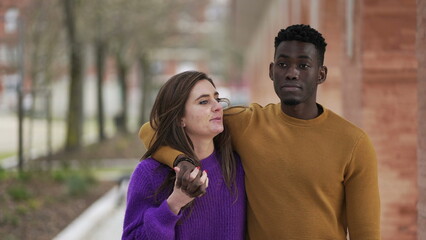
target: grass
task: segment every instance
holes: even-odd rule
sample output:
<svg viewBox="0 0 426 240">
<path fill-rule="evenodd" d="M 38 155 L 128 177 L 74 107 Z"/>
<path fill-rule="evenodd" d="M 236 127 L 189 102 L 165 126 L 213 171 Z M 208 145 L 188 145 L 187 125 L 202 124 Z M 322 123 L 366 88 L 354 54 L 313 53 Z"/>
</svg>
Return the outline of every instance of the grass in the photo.
<svg viewBox="0 0 426 240">
<path fill-rule="evenodd" d="M 1 153 L 0 154 L 0 162 L 3 160 L 13 156 L 17 154 L 16 152 L 3 152 Z"/>
</svg>

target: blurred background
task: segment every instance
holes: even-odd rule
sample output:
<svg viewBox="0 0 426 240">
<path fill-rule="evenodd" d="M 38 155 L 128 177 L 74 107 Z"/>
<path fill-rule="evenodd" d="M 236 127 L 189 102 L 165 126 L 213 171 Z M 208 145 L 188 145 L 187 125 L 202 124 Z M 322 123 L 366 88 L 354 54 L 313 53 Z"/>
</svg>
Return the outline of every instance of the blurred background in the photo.
<svg viewBox="0 0 426 240">
<path fill-rule="evenodd" d="M 273 40 L 279 30 L 292 24 L 307 23 L 322 32 L 328 44 L 325 61 L 329 71 L 327 81 L 319 87 L 319 102 L 364 129 L 372 139 L 379 159 L 379 179 L 382 208 L 382 240 L 426 240 L 426 0 L 144 0 L 0 0 L 0 235 L 12 239 L 34 239 L 30 229 L 36 228 L 25 220 L 38 211 L 45 213 L 48 206 L 57 200 L 45 199 L 39 196 L 54 194 L 47 192 L 39 193 L 34 185 L 40 178 L 35 171 L 67 187 L 66 197 L 71 198 L 76 176 L 98 182 L 95 189 L 102 189 L 62 224 L 48 229 L 42 225 L 39 232 L 48 232 L 43 239 L 50 239 L 61 231 L 73 219 L 96 199 L 131 173 L 145 149 L 136 137 L 139 127 L 148 120 L 151 107 L 160 86 L 171 76 L 184 70 L 199 70 L 208 73 L 216 83 L 221 97 L 228 97 L 233 105 L 278 102 L 268 75 L 268 67 L 273 58 Z M 121 232 L 120 216 L 113 228 Z M 77 195 L 83 199 L 93 190 Z M 17 234 L 10 229 L 19 229 Z"/>
</svg>

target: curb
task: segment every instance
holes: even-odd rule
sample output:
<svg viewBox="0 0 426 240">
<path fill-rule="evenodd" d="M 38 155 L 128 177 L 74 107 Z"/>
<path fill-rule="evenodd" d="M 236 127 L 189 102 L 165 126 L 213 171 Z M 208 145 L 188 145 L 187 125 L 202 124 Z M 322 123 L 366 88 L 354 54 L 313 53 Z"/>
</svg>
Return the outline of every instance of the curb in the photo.
<svg viewBox="0 0 426 240">
<path fill-rule="evenodd" d="M 107 217 L 119 204 L 122 199 L 123 201 L 123 195 L 126 192 L 122 189 L 127 189 L 127 186 L 122 186 L 126 184 L 122 184 L 122 185 L 114 187 L 105 194 L 95 202 L 79 216 L 69 225 L 53 238 L 53 240 L 79 240 L 83 239 L 99 224 L 101 220 Z"/>
</svg>

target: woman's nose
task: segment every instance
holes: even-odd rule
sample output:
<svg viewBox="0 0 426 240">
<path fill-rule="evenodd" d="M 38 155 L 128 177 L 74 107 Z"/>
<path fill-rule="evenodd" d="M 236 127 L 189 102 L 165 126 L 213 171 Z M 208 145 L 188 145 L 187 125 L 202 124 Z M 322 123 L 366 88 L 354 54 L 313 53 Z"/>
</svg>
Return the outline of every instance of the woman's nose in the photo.
<svg viewBox="0 0 426 240">
<path fill-rule="evenodd" d="M 215 103 L 212 108 L 212 109 L 214 112 L 219 111 L 223 109 L 223 107 L 221 103 L 217 101 L 215 101 Z"/>
</svg>

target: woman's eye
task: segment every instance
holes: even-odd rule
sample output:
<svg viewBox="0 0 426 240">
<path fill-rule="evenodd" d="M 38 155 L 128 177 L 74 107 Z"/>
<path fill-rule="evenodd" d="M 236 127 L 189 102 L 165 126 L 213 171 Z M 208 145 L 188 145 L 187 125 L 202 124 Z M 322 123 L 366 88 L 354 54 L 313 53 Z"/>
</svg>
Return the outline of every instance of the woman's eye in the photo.
<svg viewBox="0 0 426 240">
<path fill-rule="evenodd" d="M 216 98 L 217 103 L 218 102 L 221 102 L 222 99 L 220 98 Z"/>
<path fill-rule="evenodd" d="M 203 100 L 198 103 L 203 105 L 205 104 L 208 104 L 208 100 Z"/>
</svg>

